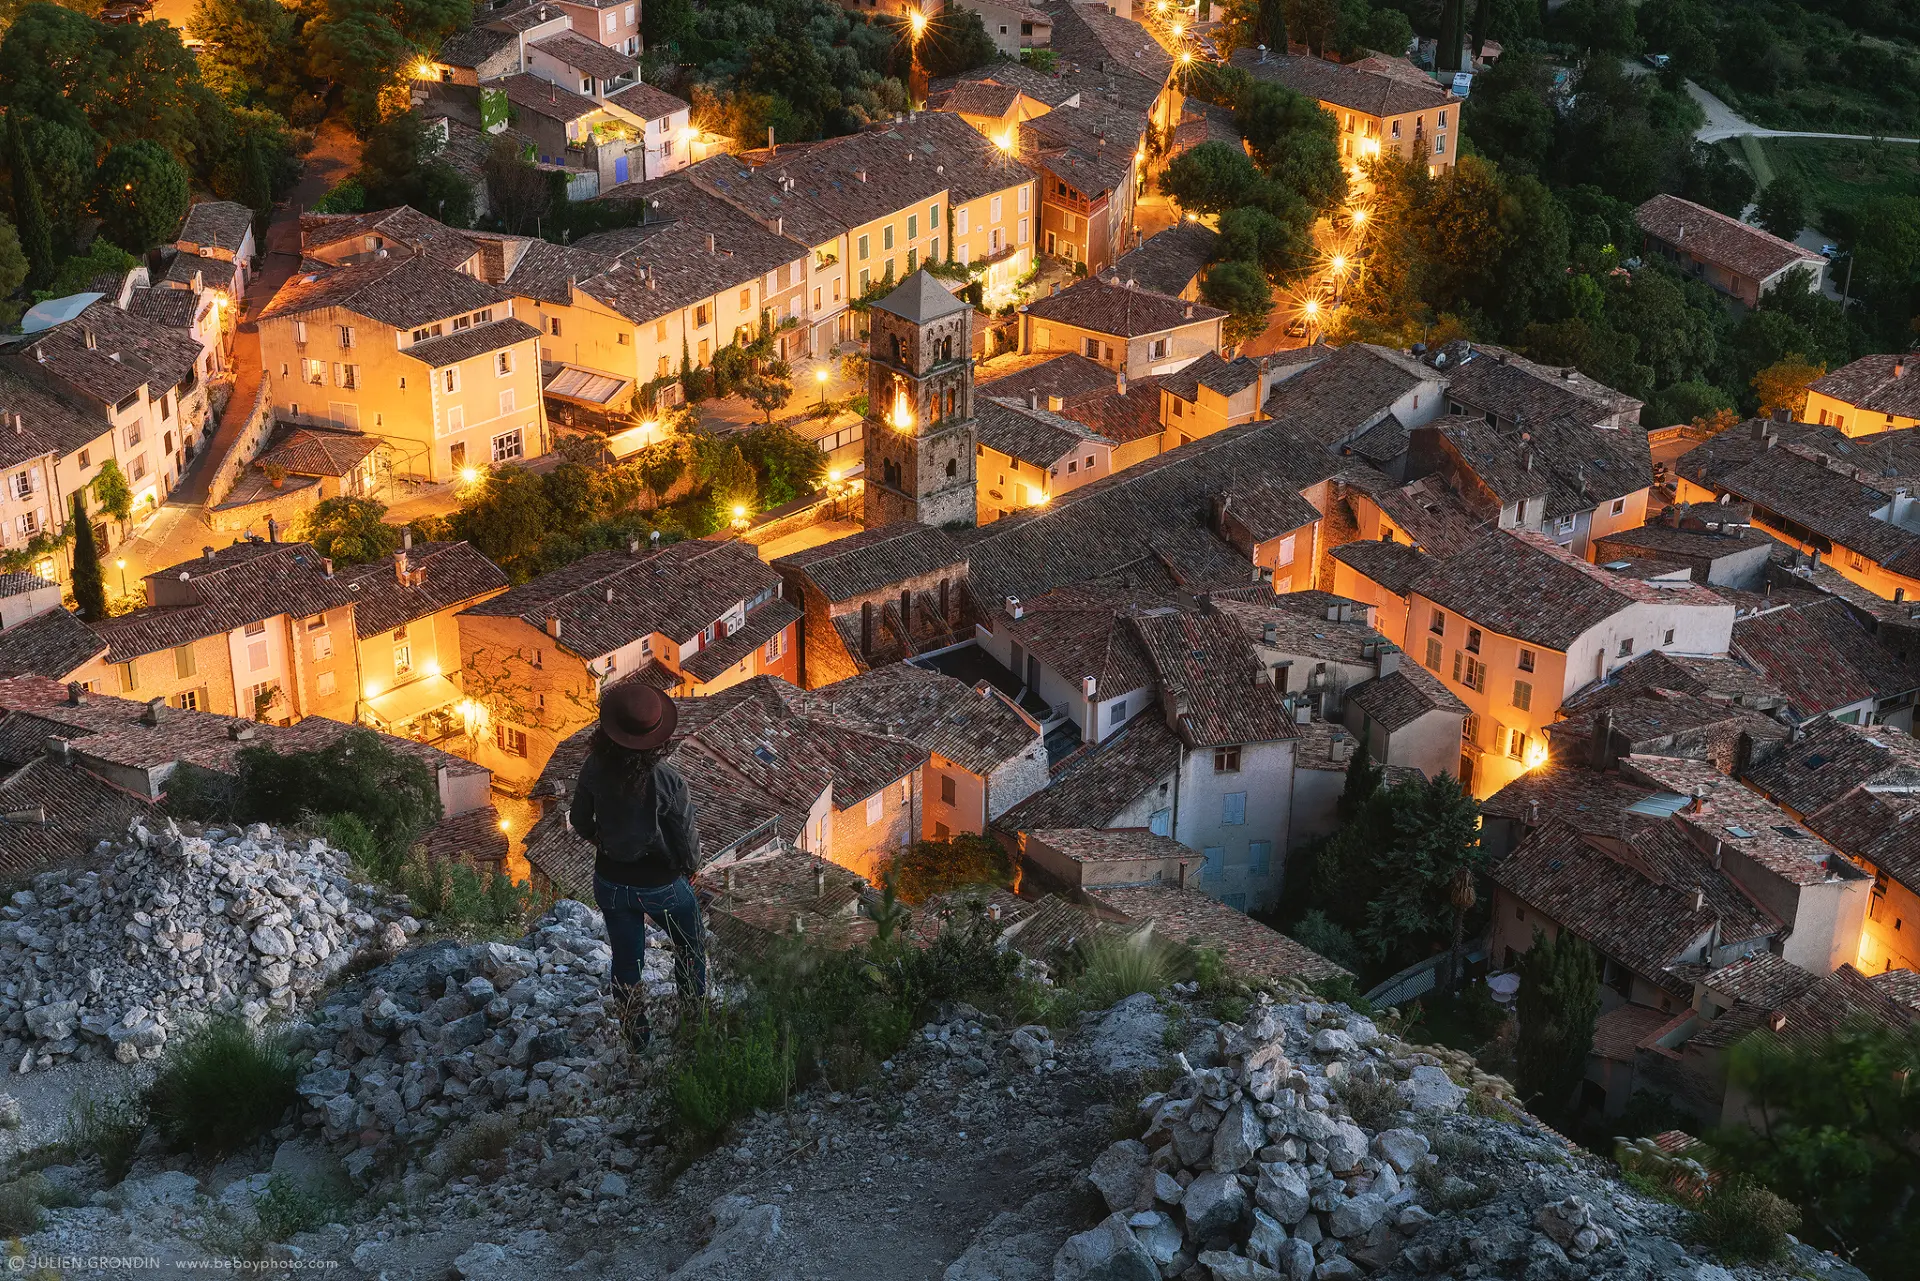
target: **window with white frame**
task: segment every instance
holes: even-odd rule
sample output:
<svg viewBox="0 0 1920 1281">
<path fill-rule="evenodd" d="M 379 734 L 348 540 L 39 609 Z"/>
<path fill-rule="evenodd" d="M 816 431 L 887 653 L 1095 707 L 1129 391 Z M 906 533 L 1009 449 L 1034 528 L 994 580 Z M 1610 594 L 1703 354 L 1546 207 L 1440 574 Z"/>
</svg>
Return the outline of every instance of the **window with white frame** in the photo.
<svg viewBox="0 0 1920 1281">
<path fill-rule="evenodd" d="M 501 351 L 496 354 L 496 376 L 510 376 L 514 371 L 514 354 L 510 351 Z"/>
<path fill-rule="evenodd" d="M 443 390 L 448 393 L 457 393 L 460 388 L 460 370 L 456 367 L 448 367 L 442 371 L 442 378 Z"/>
<path fill-rule="evenodd" d="M 504 416 L 514 412 L 516 405 L 516 394 L 514 389 L 509 388 L 501 391 L 498 398 L 499 402 L 499 415 Z"/>
<path fill-rule="evenodd" d="M 517 428 L 493 438 L 492 445 L 492 460 L 497 463 L 519 459 L 523 454 L 522 430 Z"/>
<path fill-rule="evenodd" d="M 31 497 L 36 489 L 34 470 L 24 469 L 9 476 L 8 491 L 15 500 L 22 500 Z"/>
<path fill-rule="evenodd" d="M 883 794 L 877 793 L 867 798 L 865 805 L 865 813 L 866 823 L 870 826 L 877 824 L 881 821 L 884 813 L 884 799 Z"/>
</svg>

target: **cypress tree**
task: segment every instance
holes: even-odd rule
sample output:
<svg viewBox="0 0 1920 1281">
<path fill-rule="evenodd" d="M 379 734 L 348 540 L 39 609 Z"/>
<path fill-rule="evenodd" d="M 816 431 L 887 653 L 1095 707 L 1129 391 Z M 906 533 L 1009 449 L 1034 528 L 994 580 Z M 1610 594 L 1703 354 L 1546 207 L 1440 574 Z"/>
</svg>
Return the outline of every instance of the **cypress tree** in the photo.
<svg viewBox="0 0 1920 1281">
<path fill-rule="evenodd" d="M 1384 782 L 1385 768 L 1375 764 L 1371 759 L 1367 744 L 1363 742 L 1352 755 L 1346 772 L 1344 788 L 1337 802 L 1337 815 L 1341 822 L 1348 822 L 1358 815 L 1367 802 Z"/>
<path fill-rule="evenodd" d="M 1464 0 L 1443 0 L 1435 60 L 1435 69 L 1441 73 L 1462 71 L 1462 51 L 1466 37 Z"/>
<path fill-rule="evenodd" d="M 1517 1000 L 1518 1037 L 1516 1047 L 1516 1080 L 1525 1102 L 1551 1116 L 1565 1113 L 1583 1076 L 1599 1010 L 1599 969 L 1594 951 L 1583 941 L 1564 929 L 1550 942 L 1539 929 L 1517 965 L 1521 982 Z"/>
<path fill-rule="evenodd" d="M 12 197 L 14 221 L 28 266 L 27 286 L 31 289 L 43 288 L 52 278 L 55 270 L 51 229 L 28 153 L 18 110 L 12 109 L 7 112 L 7 139 L 8 161 L 12 176 Z"/>
<path fill-rule="evenodd" d="M 249 133 L 245 139 L 240 186 L 237 194 L 239 201 L 254 212 L 256 229 L 263 229 L 272 210 L 271 173 L 264 148 L 257 134 Z"/>
<path fill-rule="evenodd" d="M 82 618 L 89 622 L 98 622 L 107 616 L 105 585 L 91 524 L 87 516 L 83 491 L 74 495 L 74 524 L 72 585 L 77 607 Z"/>
</svg>

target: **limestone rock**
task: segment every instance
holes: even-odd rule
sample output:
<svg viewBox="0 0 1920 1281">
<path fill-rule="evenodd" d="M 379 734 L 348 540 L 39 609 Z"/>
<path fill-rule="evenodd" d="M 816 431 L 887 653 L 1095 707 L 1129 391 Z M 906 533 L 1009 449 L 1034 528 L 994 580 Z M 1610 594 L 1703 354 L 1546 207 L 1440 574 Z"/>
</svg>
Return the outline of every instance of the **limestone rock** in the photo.
<svg viewBox="0 0 1920 1281">
<path fill-rule="evenodd" d="M 1071 1236 L 1055 1255 L 1053 1266 L 1053 1281 L 1159 1281 L 1160 1273 L 1151 1255 L 1131 1229 L 1128 1214 L 1114 1213 L 1090 1230 Z"/>
</svg>

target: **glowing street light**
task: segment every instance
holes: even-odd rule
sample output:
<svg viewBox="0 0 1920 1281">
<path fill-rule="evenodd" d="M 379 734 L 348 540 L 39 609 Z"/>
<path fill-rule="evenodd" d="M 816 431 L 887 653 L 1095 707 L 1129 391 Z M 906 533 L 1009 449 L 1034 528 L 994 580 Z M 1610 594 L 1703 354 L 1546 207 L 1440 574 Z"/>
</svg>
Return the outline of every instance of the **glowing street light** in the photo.
<svg viewBox="0 0 1920 1281">
<path fill-rule="evenodd" d="M 911 36 L 916 42 L 924 35 L 928 25 L 928 19 L 925 13 L 918 9 L 911 9 L 907 13 Z"/>
<path fill-rule="evenodd" d="M 826 387 L 829 380 L 829 373 L 825 368 L 821 368 L 816 371 L 815 376 L 819 391 L 820 404 L 824 405 Z"/>
<path fill-rule="evenodd" d="M 1352 221 L 1355 227 L 1363 226 L 1366 222 L 1368 217 L 1368 212 L 1366 208 L 1362 207 L 1358 207 L 1353 210 L 1351 216 Z"/>
<path fill-rule="evenodd" d="M 1319 310 L 1319 304 L 1317 300 L 1313 299 L 1307 299 L 1303 306 L 1303 313 L 1310 321 L 1318 317 Z"/>
<path fill-rule="evenodd" d="M 472 467 L 464 467 L 460 473 L 460 478 L 463 484 L 471 485 L 477 481 L 479 474 L 477 469 Z"/>
<path fill-rule="evenodd" d="M 430 80 L 435 78 L 435 68 L 433 63 L 423 59 L 416 67 L 417 79 Z"/>
<path fill-rule="evenodd" d="M 1015 147 L 1015 134 L 1009 129 L 994 137 L 993 141 L 998 148 L 1005 153 L 1011 154 Z"/>
<path fill-rule="evenodd" d="M 1183 66 L 1191 63 L 1193 59 L 1193 54 L 1189 51 L 1183 51 L 1180 55 L 1179 61 Z"/>
<path fill-rule="evenodd" d="M 1332 272 L 1337 276 L 1344 274 L 1347 265 L 1347 261 L 1344 255 L 1336 253 L 1331 259 L 1330 264 Z"/>
<path fill-rule="evenodd" d="M 116 563 L 120 573 L 123 597 L 127 595 L 128 591 L 126 579 L 126 571 L 127 563 L 124 558 L 119 558 Z"/>
</svg>

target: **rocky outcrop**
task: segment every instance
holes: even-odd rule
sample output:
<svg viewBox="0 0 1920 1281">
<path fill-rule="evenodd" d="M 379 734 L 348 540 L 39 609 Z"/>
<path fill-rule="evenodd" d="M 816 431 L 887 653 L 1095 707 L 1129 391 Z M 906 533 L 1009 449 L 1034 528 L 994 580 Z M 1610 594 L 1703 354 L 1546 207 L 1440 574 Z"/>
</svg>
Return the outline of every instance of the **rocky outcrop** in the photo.
<svg viewBox="0 0 1920 1281">
<path fill-rule="evenodd" d="M 277 833 L 265 826 L 187 834 L 171 823 L 159 830 L 135 822 L 122 842 L 100 848 L 104 870 L 42 874 L 0 910 L 0 1053 L 8 1066 L 22 1073 L 64 1060 L 111 1055 L 123 1062 L 156 1057 L 180 1022 L 232 1009 L 256 1024 L 271 1014 L 290 1015 L 365 948 L 399 949 L 418 928 L 403 901 L 348 878 L 349 857 L 322 842 Z"/>
</svg>

